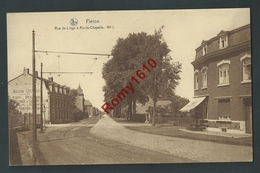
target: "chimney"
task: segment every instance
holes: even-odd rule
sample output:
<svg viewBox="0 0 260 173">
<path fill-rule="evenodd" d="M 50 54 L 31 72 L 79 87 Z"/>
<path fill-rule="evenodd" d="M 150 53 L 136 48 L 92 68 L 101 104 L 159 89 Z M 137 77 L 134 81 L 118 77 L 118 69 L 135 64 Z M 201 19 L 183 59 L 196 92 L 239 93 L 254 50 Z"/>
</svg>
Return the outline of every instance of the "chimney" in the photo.
<svg viewBox="0 0 260 173">
<path fill-rule="evenodd" d="M 24 68 L 23 73 L 24 75 L 28 75 L 29 73 L 29 69 L 28 68 Z"/>
<path fill-rule="evenodd" d="M 53 77 L 50 77 L 47 79 L 53 82 Z"/>
</svg>

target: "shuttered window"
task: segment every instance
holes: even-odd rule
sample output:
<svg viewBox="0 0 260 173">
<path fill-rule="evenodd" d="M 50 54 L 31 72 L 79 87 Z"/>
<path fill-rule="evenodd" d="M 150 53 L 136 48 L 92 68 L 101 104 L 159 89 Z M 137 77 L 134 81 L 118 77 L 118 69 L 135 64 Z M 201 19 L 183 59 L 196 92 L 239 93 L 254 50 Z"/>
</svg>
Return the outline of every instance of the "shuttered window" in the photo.
<svg viewBox="0 0 260 173">
<path fill-rule="evenodd" d="M 222 99 L 218 101 L 218 111 L 219 119 L 230 119 L 230 99 Z"/>
</svg>

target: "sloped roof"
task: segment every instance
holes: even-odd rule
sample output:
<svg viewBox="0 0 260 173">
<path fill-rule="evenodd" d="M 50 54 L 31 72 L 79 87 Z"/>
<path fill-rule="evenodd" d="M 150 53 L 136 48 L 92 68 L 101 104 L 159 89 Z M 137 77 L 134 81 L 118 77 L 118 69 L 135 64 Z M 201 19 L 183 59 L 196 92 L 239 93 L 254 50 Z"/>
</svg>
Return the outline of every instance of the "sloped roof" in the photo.
<svg viewBox="0 0 260 173">
<path fill-rule="evenodd" d="M 92 104 L 89 100 L 85 100 L 84 103 L 84 105 L 88 106 L 92 106 Z"/>
<path fill-rule="evenodd" d="M 44 84 L 51 83 L 55 85 L 61 86 L 65 86 L 66 85 L 61 85 L 55 82 L 48 79 L 42 78 L 38 76 L 34 77 L 39 80 L 42 80 L 44 82 L 46 83 Z M 8 83 L 18 78 L 23 76 L 23 74 L 20 75 L 14 78 L 9 81 L 8 82 Z M 29 73 L 28 75 L 32 77 L 33 77 L 33 75 Z M 48 89 L 47 85 L 46 88 Z M 67 88 L 69 88 L 68 86 Z"/>
<path fill-rule="evenodd" d="M 148 112 L 148 109 L 150 105 L 140 105 L 136 106 L 136 113 L 139 114 L 144 114 Z"/>
<path fill-rule="evenodd" d="M 80 83 L 77 90 L 78 95 L 79 94 L 83 94 L 83 90 L 81 88 Z"/>
<path fill-rule="evenodd" d="M 220 36 L 225 34 L 229 32 L 227 31 L 221 30 L 219 34 L 216 36 Z"/>
<path fill-rule="evenodd" d="M 136 109 L 136 113 L 139 114 L 143 114 L 147 113 L 147 111 L 149 107 L 149 106 L 153 107 L 153 103 L 152 99 L 148 99 L 150 100 L 144 105 L 137 104 Z M 172 103 L 170 100 L 159 100 L 156 102 L 156 106 L 164 106 L 168 105 Z"/>
</svg>

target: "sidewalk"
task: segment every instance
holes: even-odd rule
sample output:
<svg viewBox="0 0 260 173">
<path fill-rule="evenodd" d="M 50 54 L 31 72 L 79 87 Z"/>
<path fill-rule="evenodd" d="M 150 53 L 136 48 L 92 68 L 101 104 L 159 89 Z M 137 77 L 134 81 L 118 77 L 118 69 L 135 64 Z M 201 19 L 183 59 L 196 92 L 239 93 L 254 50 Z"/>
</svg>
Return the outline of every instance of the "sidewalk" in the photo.
<svg viewBox="0 0 260 173">
<path fill-rule="evenodd" d="M 199 162 L 237 162 L 252 161 L 252 147 L 244 146 L 240 146 L 224 144 L 220 144 L 211 142 L 195 140 L 179 138 L 163 136 L 156 135 L 144 133 L 139 132 L 126 129 L 123 125 L 116 122 L 112 119 L 105 115 L 103 119 L 102 117 L 95 126 L 91 128 L 90 132 L 94 135 L 103 138 L 117 141 L 123 143 L 138 147 L 152 150 L 185 158 L 193 160 Z"/>
<path fill-rule="evenodd" d="M 209 135 L 216 136 L 220 136 L 233 138 L 237 138 L 250 137 L 253 135 L 249 134 L 244 134 L 234 133 L 224 132 L 208 131 L 193 131 L 185 129 L 180 129 L 180 130 L 191 133 L 200 134 Z"/>
</svg>

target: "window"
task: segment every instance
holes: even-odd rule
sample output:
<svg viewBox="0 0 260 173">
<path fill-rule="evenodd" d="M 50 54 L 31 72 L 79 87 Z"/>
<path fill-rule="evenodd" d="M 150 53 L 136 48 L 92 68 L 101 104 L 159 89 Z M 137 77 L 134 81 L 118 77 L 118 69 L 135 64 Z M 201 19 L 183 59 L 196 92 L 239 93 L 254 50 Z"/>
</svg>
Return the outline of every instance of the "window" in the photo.
<svg viewBox="0 0 260 173">
<path fill-rule="evenodd" d="M 59 93 L 62 94 L 62 88 L 63 87 L 59 86 Z"/>
<path fill-rule="evenodd" d="M 51 98 L 51 103 L 50 103 L 52 106 L 53 108 L 55 105 L 55 100 L 52 96 Z"/>
<path fill-rule="evenodd" d="M 224 60 L 219 63 L 217 65 L 219 69 L 219 85 L 225 85 L 229 84 L 229 67 L 230 61 L 226 61 Z"/>
<path fill-rule="evenodd" d="M 206 43 L 203 47 L 203 55 L 206 55 L 207 53 L 207 47 Z"/>
<path fill-rule="evenodd" d="M 202 75 L 202 89 L 207 88 L 207 67 L 203 67 L 201 71 Z"/>
<path fill-rule="evenodd" d="M 58 86 L 54 86 L 56 94 L 57 92 L 58 94 Z"/>
<path fill-rule="evenodd" d="M 56 107 L 59 107 L 59 98 L 56 98 Z"/>
<path fill-rule="evenodd" d="M 221 36 L 220 35 L 219 44 L 219 48 L 222 49 L 227 47 L 228 45 L 228 35 L 226 34 Z"/>
<path fill-rule="evenodd" d="M 205 46 L 203 49 L 203 54 L 204 56 L 207 52 L 207 48 Z"/>
<path fill-rule="evenodd" d="M 230 117 L 230 99 L 220 99 L 222 100 L 218 100 L 218 112 L 219 120 L 228 120 L 232 119 Z"/>
<path fill-rule="evenodd" d="M 198 74 L 199 74 L 198 70 L 195 70 L 194 75 L 194 86 L 195 90 L 198 90 Z"/>
<path fill-rule="evenodd" d="M 53 87 L 50 83 L 49 85 L 49 89 L 51 93 L 53 91 Z"/>
<path fill-rule="evenodd" d="M 203 56 L 207 54 L 207 42 L 203 40 L 202 39 L 202 44 L 201 42 L 202 48 L 202 52 Z"/>
<path fill-rule="evenodd" d="M 243 69 L 243 81 L 241 82 L 251 82 L 251 55 L 246 54 L 246 55 L 240 58 L 241 63 L 242 61 Z"/>
</svg>

